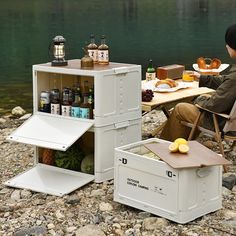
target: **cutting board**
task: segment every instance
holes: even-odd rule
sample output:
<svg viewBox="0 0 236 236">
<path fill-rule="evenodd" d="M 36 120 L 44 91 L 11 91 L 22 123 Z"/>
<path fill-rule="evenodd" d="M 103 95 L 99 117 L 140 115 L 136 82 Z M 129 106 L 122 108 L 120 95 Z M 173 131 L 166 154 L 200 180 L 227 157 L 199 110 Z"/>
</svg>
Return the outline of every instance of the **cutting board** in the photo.
<svg viewBox="0 0 236 236">
<path fill-rule="evenodd" d="M 174 153 L 170 152 L 168 148 L 170 144 L 168 143 L 152 143 L 143 145 L 158 156 L 164 161 L 172 167 L 177 169 L 182 168 L 187 168 L 202 167 L 206 166 L 223 165 L 227 165 L 232 163 L 196 141 L 188 141 L 188 146 L 189 145 L 190 149 L 188 153 L 184 154 L 178 152 Z"/>
</svg>

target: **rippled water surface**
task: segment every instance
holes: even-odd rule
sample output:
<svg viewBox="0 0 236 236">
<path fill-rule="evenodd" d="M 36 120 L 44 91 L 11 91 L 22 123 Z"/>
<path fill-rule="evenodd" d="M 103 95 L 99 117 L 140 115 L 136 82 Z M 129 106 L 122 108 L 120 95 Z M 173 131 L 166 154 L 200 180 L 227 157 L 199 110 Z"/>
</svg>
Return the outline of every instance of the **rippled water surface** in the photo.
<svg viewBox="0 0 236 236">
<path fill-rule="evenodd" d="M 105 33 L 110 49 L 110 55 L 111 61 L 141 64 L 144 72 L 149 57 L 153 59 L 155 66 L 179 63 L 184 64 L 189 69 L 198 56 L 219 57 L 223 62 L 232 63 L 226 53 L 224 41 L 224 33 L 227 26 L 236 22 L 236 1 L 232 0 L 135 0 L 65 0 L 14 0 L 8 1 L 2 0 L 0 10 L 0 43 L 1 47 L 0 74 L 0 113 L 6 112 L 15 106 L 20 105 L 30 111 L 32 107 L 32 65 L 49 61 L 48 52 L 48 47 L 51 40 L 55 35 L 63 35 L 67 40 L 67 48 L 66 55 L 67 59 L 74 58 L 81 58 L 83 53 L 81 49 L 88 40 L 91 33 L 95 33 L 98 44 L 101 35 Z"/>
</svg>

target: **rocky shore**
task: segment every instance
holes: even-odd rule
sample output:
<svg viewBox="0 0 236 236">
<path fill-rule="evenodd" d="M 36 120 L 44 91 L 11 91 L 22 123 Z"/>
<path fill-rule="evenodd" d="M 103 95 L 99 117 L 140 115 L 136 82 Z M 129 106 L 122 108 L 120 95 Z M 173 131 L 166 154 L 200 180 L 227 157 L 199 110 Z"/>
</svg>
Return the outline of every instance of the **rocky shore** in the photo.
<svg viewBox="0 0 236 236">
<path fill-rule="evenodd" d="M 223 204 L 222 209 L 199 218 L 187 224 L 181 225 L 143 211 L 120 204 L 113 201 L 113 180 L 107 181 L 101 184 L 91 183 L 61 198 L 31 191 L 6 187 L 3 183 L 14 176 L 33 166 L 33 147 L 29 145 L 14 143 L 9 143 L 5 138 L 21 124 L 28 117 L 27 115 L 21 119 L 8 116 L 0 116 L 0 225 L 0 236 L 46 235 L 107 236 L 149 236 L 168 235 L 172 236 L 223 235 L 236 235 L 236 184 L 230 189 L 222 186 Z M 142 123 L 143 135 L 143 139 L 147 138 L 151 131 L 163 121 L 165 120 L 165 116 L 159 111 L 153 111 L 143 117 Z M 227 158 L 234 163 L 230 167 L 229 172 L 224 174 L 224 178 L 231 175 L 235 175 L 236 153 L 236 149 L 230 151 L 230 143 L 224 143 L 227 153 Z M 213 150 L 217 152 L 218 150 L 217 144 L 211 138 L 199 135 L 198 141 Z"/>
</svg>

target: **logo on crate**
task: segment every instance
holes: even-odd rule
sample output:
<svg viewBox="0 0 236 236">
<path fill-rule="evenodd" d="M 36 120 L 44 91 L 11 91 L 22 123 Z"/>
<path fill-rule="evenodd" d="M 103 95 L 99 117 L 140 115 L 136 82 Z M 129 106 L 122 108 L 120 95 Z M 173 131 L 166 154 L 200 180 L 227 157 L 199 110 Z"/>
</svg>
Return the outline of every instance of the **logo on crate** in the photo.
<svg viewBox="0 0 236 236">
<path fill-rule="evenodd" d="M 173 171 L 166 171 L 167 176 L 171 178 L 174 177 L 176 177 L 176 175 L 171 172 Z"/>
<path fill-rule="evenodd" d="M 126 158 L 122 158 L 118 160 L 122 162 L 122 164 L 127 164 L 127 159 Z"/>
</svg>

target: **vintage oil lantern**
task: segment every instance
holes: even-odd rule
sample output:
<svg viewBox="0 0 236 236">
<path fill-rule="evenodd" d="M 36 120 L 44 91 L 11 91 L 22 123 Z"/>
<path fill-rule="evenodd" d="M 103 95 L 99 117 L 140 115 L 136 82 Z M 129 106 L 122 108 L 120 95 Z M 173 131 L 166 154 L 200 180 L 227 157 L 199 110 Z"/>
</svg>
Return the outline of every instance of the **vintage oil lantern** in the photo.
<svg viewBox="0 0 236 236">
<path fill-rule="evenodd" d="M 53 45 L 51 45 L 52 51 L 54 58 L 54 59 L 51 64 L 53 66 L 64 66 L 68 65 L 68 63 L 65 59 L 65 45 L 66 39 L 62 36 L 55 36 L 52 41 Z"/>
</svg>

